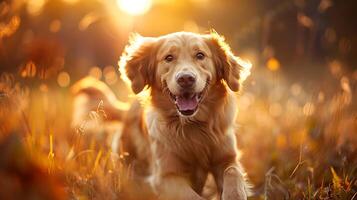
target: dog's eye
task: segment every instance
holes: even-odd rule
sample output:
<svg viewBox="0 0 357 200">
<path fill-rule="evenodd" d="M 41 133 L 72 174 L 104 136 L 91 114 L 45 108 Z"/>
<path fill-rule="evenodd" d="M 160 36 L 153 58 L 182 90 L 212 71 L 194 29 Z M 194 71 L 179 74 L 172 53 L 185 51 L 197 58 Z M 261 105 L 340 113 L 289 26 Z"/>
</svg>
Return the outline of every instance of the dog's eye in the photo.
<svg viewBox="0 0 357 200">
<path fill-rule="evenodd" d="M 171 55 L 167 55 L 165 58 L 165 61 L 168 62 L 172 62 L 174 59 L 175 58 Z"/>
<path fill-rule="evenodd" d="M 199 60 L 203 60 L 205 57 L 205 55 L 201 52 L 200 52 L 196 54 L 196 58 Z"/>
</svg>

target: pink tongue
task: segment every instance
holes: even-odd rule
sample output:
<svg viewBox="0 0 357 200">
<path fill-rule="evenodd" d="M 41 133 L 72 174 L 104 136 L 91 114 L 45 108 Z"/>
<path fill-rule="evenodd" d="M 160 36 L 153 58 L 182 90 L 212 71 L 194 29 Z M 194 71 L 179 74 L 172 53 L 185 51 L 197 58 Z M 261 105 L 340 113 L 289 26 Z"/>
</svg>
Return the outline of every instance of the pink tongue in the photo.
<svg viewBox="0 0 357 200">
<path fill-rule="evenodd" d="M 181 96 L 177 97 L 177 105 L 179 109 L 179 110 L 183 111 L 190 110 L 194 110 L 197 106 L 198 103 L 196 98 L 195 96 L 191 98 L 189 98 L 179 97 Z"/>
</svg>

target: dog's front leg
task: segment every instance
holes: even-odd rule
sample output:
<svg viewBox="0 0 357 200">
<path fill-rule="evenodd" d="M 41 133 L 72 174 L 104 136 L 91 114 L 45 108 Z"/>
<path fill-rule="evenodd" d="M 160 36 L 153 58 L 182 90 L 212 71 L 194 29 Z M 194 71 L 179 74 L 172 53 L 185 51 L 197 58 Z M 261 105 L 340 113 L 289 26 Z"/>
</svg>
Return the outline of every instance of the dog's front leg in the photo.
<svg viewBox="0 0 357 200">
<path fill-rule="evenodd" d="M 162 200 L 204 200 L 204 198 L 200 197 L 191 187 L 188 181 L 184 177 L 173 175 L 163 177 L 159 185 L 157 186 L 159 190 L 159 199 Z"/>
<path fill-rule="evenodd" d="M 224 169 L 223 176 L 223 187 L 222 200 L 246 200 L 247 198 L 247 188 L 244 176 L 244 172 L 242 170 L 239 166 L 240 165 L 232 165 Z"/>
</svg>

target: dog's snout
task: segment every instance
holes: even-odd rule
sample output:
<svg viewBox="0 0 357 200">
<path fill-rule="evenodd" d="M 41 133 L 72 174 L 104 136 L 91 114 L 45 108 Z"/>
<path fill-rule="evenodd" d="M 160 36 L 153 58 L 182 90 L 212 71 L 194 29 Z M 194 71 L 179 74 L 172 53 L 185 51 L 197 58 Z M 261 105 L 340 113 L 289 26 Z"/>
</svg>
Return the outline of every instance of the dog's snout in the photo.
<svg viewBox="0 0 357 200">
<path fill-rule="evenodd" d="M 176 79 L 177 83 L 183 88 L 190 88 L 195 84 L 196 80 L 196 78 L 194 74 L 192 73 L 186 72 L 182 72 L 178 74 L 177 73 Z"/>
</svg>

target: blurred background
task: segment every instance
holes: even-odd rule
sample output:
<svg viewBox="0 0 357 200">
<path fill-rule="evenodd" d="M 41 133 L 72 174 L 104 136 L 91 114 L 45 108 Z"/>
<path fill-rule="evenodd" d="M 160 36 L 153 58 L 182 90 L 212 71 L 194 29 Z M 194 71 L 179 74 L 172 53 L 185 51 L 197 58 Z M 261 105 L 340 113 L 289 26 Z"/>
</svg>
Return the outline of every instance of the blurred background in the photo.
<svg viewBox="0 0 357 200">
<path fill-rule="evenodd" d="M 112 140 L 116 132 L 97 123 L 98 129 L 92 134 L 82 127 L 73 131 L 71 127 L 72 99 L 70 88 L 80 79 L 88 75 L 105 82 L 121 101 L 130 102 L 133 95 L 120 78 L 117 63 L 131 33 L 136 32 L 144 36 L 156 36 L 179 31 L 206 33 L 212 28 L 224 36 L 236 55 L 251 61 L 253 65 L 252 74 L 248 79 L 237 103 L 240 110 L 239 119 L 238 142 L 242 152 L 242 162 L 254 187 L 253 199 L 357 199 L 357 112 L 356 108 L 357 56 L 357 2 L 352 0 L 143 0 L 4 0 L 0 2 L 0 90 L 1 148 L 5 152 L 0 164 L 0 182 L 0 189 L 0 196 L 9 199 L 22 199 L 34 195 L 43 199 L 65 198 L 80 199 L 154 199 L 147 193 L 136 194 L 128 180 L 123 159 L 125 155 L 113 149 L 112 143 L 106 146 L 97 141 Z M 28 177 L 38 177 L 43 179 L 32 178 L 34 187 L 28 190 Z M 95 121 L 102 105 L 96 101 Z M 215 200 L 214 194 L 207 185 L 207 196 Z M 24 155 L 17 152 L 23 152 L 27 160 L 18 160 Z M 89 118 L 93 120 L 93 113 L 89 112 Z M 121 130 L 120 123 L 114 130 Z M 101 132 L 111 132 L 104 136 Z"/>
</svg>

